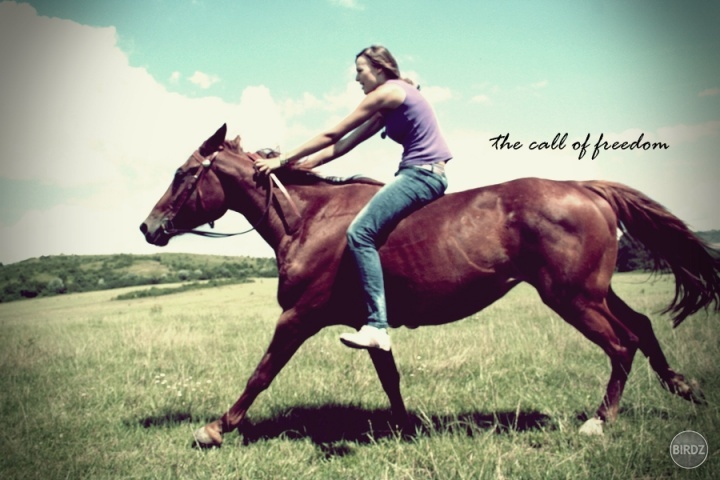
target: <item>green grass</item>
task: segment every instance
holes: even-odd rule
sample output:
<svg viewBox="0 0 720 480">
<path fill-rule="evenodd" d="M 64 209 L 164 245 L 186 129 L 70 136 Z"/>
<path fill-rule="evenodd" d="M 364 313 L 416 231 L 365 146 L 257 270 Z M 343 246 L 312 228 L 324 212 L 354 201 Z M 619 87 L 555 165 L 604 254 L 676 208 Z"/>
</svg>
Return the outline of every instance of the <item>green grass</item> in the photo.
<svg viewBox="0 0 720 480">
<path fill-rule="evenodd" d="M 0 304 L 0 478 L 289 478 L 473 479 L 478 478 L 718 478 L 720 442 L 718 314 L 698 314 L 673 331 L 669 319 L 655 313 L 671 299 L 673 286 L 668 277 L 627 274 L 616 276 L 615 289 L 635 309 L 652 314 L 655 331 L 672 366 L 702 384 L 710 405 L 700 408 L 670 395 L 660 387 L 645 358 L 638 354 L 623 401 L 619 422 L 606 427 L 604 437 L 588 438 L 577 435 L 583 416 L 591 415 L 600 402 L 610 370 L 606 355 L 541 304 L 532 288 L 522 285 L 492 307 L 464 321 L 446 326 L 393 331 L 394 349 L 406 404 L 418 428 L 407 438 L 387 428 L 388 405 L 366 353 L 344 348 L 336 339 L 342 328 L 328 328 L 307 342 L 250 411 L 242 434 L 228 434 L 222 448 L 203 452 L 190 448 L 192 430 L 222 414 L 237 398 L 269 342 L 278 313 L 274 279 L 135 300 L 111 300 L 129 289 L 85 293 Z M 675 466 L 668 453 L 671 438 L 687 428 L 703 433 L 710 445 L 710 458 L 699 468 L 688 472 Z"/>
</svg>

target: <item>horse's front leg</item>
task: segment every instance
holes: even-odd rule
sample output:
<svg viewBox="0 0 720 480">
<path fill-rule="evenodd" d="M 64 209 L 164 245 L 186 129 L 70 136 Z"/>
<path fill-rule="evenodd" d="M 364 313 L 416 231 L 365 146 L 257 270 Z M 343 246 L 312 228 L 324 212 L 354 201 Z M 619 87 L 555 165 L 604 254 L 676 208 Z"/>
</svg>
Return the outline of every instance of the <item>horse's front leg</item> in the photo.
<svg viewBox="0 0 720 480">
<path fill-rule="evenodd" d="M 272 339 L 266 352 L 248 381 L 245 390 L 236 402 L 221 418 L 198 429 L 194 434 L 195 445 L 203 448 L 221 446 L 224 434 L 237 428 L 258 395 L 267 388 L 275 377 L 287 363 L 301 345 L 318 331 L 303 324 L 293 308 L 283 313 L 278 322 Z"/>
<path fill-rule="evenodd" d="M 370 349 L 369 353 L 383 388 L 389 398 L 393 420 L 396 425 L 402 428 L 407 427 L 407 413 L 401 393 L 400 386 L 400 376 L 395 363 L 392 351 L 385 351 L 377 349 Z"/>
</svg>

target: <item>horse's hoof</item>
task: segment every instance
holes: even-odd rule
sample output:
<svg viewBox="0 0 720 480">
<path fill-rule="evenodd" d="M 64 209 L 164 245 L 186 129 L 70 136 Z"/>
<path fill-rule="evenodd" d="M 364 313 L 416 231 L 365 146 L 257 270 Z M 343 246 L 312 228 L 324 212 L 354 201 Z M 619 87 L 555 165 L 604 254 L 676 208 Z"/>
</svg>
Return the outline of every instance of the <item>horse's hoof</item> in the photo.
<svg viewBox="0 0 720 480">
<path fill-rule="evenodd" d="M 692 378 L 689 383 L 691 390 L 690 401 L 696 404 L 701 405 L 708 405 L 707 401 L 704 394 L 697 381 Z"/>
<path fill-rule="evenodd" d="M 592 436 L 603 436 L 603 427 L 604 421 L 599 418 L 595 417 L 586 421 L 580 429 L 579 432 L 580 434 Z"/>
<path fill-rule="evenodd" d="M 212 428 L 207 428 L 211 425 L 207 425 L 200 428 L 193 433 L 194 440 L 193 441 L 193 446 L 197 448 L 211 448 L 220 447 L 222 444 L 222 435 Z"/>
<path fill-rule="evenodd" d="M 686 400 L 699 405 L 708 405 L 704 395 L 704 394 L 697 381 L 693 380 L 687 380 L 682 374 L 674 374 L 668 381 L 661 380 L 664 387 L 673 394 L 677 395 Z"/>
</svg>

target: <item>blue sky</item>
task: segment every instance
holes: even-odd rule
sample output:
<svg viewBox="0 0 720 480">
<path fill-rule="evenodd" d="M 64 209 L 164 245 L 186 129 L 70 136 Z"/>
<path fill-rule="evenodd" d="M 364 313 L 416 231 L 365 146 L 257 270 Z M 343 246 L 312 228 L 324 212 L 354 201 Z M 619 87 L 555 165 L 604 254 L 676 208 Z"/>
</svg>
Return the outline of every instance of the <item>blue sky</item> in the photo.
<svg viewBox="0 0 720 480">
<path fill-rule="evenodd" d="M 301 1 L 65 1 L 0 2 L 0 262 L 8 263 L 35 256 L 55 254 L 150 253 L 159 249 L 145 244 L 137 228 L 166 187 L 178 165 L 223 122 L 250 148 L 275 147 L 290 149 L 348 113 L 362 97 L 353 72 L 354 55 L 368 44 L 384 44 L 396 55 L 403 73 L 415 79 L 432 101 L 455 156 L 449 171 L 450 189 L 456 191 L 524 176 L 570 179 L 598 178 L 623 182 L 651 195 L 697 230 L 720 229 L 717 201 L 720 141 L 720 3 L 707 1 L 429 1 L 323 0 Z M 401 151 L 390 140 L 371 139 L 347 157 L 322 168 L 329 174 L 365 173 L 385 180 L 392 177 Z M 244 255 L 272 255 L 256 234 L 241 239 L 217 240 L 178 237 L 165 250 Z M 602 133 L 609 141 L 646 140 L 668 144 L 666 151 L 602 151 L 595 160 L 579 159 L 571 144 L 588 136 L 594 144 Z M 569 135 L 565 150 L 530 151 L 531 141 L 550 141 L 558 133 Z M 524 147 L 514 151 L 492 149 L 490 138 L 507 133 Z M 215 228 L 229 230 L 246 226 L 243 218 L 230 212 Z"/>
</svg>

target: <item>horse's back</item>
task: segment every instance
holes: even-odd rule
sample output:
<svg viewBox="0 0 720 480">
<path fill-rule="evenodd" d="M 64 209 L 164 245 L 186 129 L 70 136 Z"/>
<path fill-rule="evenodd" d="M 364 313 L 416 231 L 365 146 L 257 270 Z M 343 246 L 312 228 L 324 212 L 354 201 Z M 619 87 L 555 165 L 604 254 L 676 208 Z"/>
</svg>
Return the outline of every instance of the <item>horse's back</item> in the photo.
<svg viewBox="0 0 720 480">
<path fill-rule="evenodd" d="M 515 243 L 507 234 L 522 234 L 529 237 L 543 236 L 549 226 L 554 225 L 565 230 L 578 230 L 600 226 L 606 230 L 613 229 L 615 217 L 606 202 L 599 203 L 596 197 L 578 182 L 568 181 L 558 181 L 536 178 L 522 178 L 502 183 L 471 189 L 446 195 L 403 220 L 388 240 L 388 244 L 396 246 L 405 242 L 416 243 L 420 235 L 437 239 L 462 237 L 468 229 L 480 229 L 484 236 L 499 239 L 507 247 Z"/>
<path fill-rule="evenodd" d="M 564 278 L 576 282 L 603 264 L 614 264 L 617 244 L 615 237 L 614 217 L 580 183 L 524 178 L 503 183 L 445 195 L 402 221 L 381 249 L 382 260 L 387 276 L 397 289 L 434 299 L 436 291 L 448 298 L 447 292 L 460 288 L 501 292 L 507 286 L 525 280 L 539 287 L 543 277 Z"/>
</svg>

